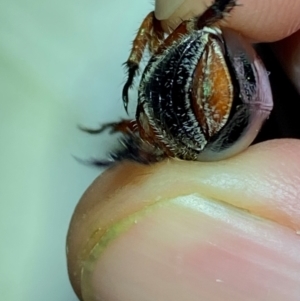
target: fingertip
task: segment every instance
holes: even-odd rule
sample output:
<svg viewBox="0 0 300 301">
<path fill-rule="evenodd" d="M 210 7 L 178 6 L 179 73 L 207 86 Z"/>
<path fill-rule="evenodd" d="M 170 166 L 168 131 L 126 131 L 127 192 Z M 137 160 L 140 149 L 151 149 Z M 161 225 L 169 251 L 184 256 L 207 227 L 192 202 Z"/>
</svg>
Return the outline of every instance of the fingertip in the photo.
<svg viewBox="0 0 300 301">
<path fill-rule="evenodd" d="M 299 16 L 300 8 L 300 2 L 297 0 L 289 1 L 288 3 L 284 0 L 271 0 L 265 1 L 255 0 L 239 0 L 238 5 L 230 14 L 225 23 L 229 27 L 241 33 L 252 40 L 258 42 L 271 42 L 279 40 L 292 34 L 300 28 L 300 20 Z M 177 7 L 175 7 L 173 12 L 170 16 L 170 8 L 166 14 L 164 12 L 166 9 L 168 1 L 164 0 L 164 6 L 158 4 L 156 10 L 156 15 L 160 17 L 165 16 L 169 16 L 162 21 L 166 29 L 170 23 L 172 25 L 180 23 L 182 19 L 188 19 L 203 12 L 208 4 L 206 0 L 187 0 Z"/>
<path fill-rule="evenodd" d="M 228 20 L 228 26 L 235 30 L 240 32 L 244 35 L 257 42 L 271 42 L 280 40 L 296 32 L 300 27 L 300 20 L 299 16 L 300 8 L 300 2 L 296 0 L 287 2 L 284 0 L 271 0 L 265 1 L 255 0 L 257 1 L 249 0 L 239 0 L 240 6 L 233 10 L 232 15 Z"/>
<path fill-rule="evenodd" d="M 170 225 L 182 212 L 182 203 L 178 204 L 178 197 L 188 196 L 184 201 L 186 205 L 201 204 L 201 208 L 211 209 L 207 212 L 214 213 L 223 212 L 228 206 L 242 212 L 248 212 L 255 220 L 264 221 L 268 224 L 270 220 L 286 233 L 298 241 L 296 233 L 299 229 L 300 205 L 297 197 L 299 193 L 299 157 L 300 143 L 295 140 L 279 140 L 264 143 L 251 147 L 241 154 L 225 161 L 206 163 L 171 160 L 149 166 L 126 162 L 108 170 L 92 184 L 82 198 L 76 209 L 71 222 L 68 235 L 68 265 L 70 280 L 78 296 L 82 299 L 82 273 L 84 266 L 87 267 L 87 279 L 84 285 L 87 296 L 91 290 L 89 285 L 97 285 L 97 280 L 108 272 L 111 280 L 117 276 L 109 273 L 114 270 L 109 265 L 105 268 L 110 270 L 97 269 L 97 274 L 92 273 L 95 268 L 94 264 L 101 261 L 101 255 L 95 253 L 106 235 L 105 242 L 117 241 L 116 235 L 125 239 L 130 230 L 141 226 L 142 233 L 139 237 L 147 234 L 156 224 L 158 228 L 153 235 L 160 233 L 166 236 L 159 241 L 168 240 L 170 229 L 175 229 L 175 224 L 166 231 L 163 230 L 168 216 L 167 212 L 178 212 L 169 216 Z M 209 230 L 214 224 L 221 234 L 225 226 L 219 227 L 220 219 L 215 219 L 210 226 L 201 225 L 193 226 L 190 230 L 184 228 L 186 223 L 180 224 L 183 219 L 189 220 L 193 216 L 198 216 L 194 208 L 189 208 L 186 217 L 180 216 L 176 227 L 183 227 L 181 231 L 174 231 L 183 237 L 194 229 L 205 229 L 205 233 L 210 235 Z M 159 215 L 161 222 L 155 219 L 155 215 L 148 215 L 153 221 L 150 228 L 145 228 L 139 217 L 134 215 L 155 207 L 160 210 L 159 204 L 168 203 L 172 206 Z M 135 244 L 131 241 L 128 246 L 120 249 L 117 257 L 121 258 L 122 252 Z M 234 212 L 228 210 L 226 221 L 234 220 Z M 201 218 L 196 217 L 195 222 L 201 222 L 205 216 L 202 211 Z M 225 206 L 216 208 L 216 200 L 220 201 Z M 152 239 L 147 242 L 156 248 L 157 244 Z M 194 195 L 201 195 L 201 200 L 195 200 Z M 116 261 L 116 256 L 112 256 L 108 262 Z M 111 251 L 107 248 L 107 256 L 111 256 Z M 147 256 L 148 251 L 143 253 L 141 258 Z M 249 229 L 249 224 L 240 228 Z M 137 273 L 143 270 L 141 264 Z M 104 286 L 111 288 L 107 282 Z M 258 230 L 252 233 L 263 233 Z M 102 261 L 101 266 L 108 261 Z M 128 281 L 132 280 L 128 274 Z M 126 278 L 126 273 L 121 276 Z M 108 235 L 111 231 L 114 235 Z M 176 198 L 177 202 L 173 207 Z"/>
<path fill-rule="evenodd" d="M 298 92 L 300 95 L 300 80 L 299 82 L 300 74 L 300 30 L 288 37 L 283 40 L 277 42 L 272 44 L 272 48 L 284 69 L 286 73 L 292 81 Z"/>
<path fill-rule="evenodd" d="M 289 229 L 269 221 L 262 220 L 244 211 L 214 200 L 194 194 L 170 199 L 153 205 L 129 216 L 110 227 L 91 251 L 83 265 L 81 275 L 81 287 L 82 299 L 86 301 L 105 300 L 156 300 L 160 301 L 169 300 L 177 301 L 188 300 L 244 300 L 245 295 L 258 301 L 279 300 L 286 298 L 291 301 L 297 300 L 300 282 L 300 262 L 296 252 L 299 247 L 299 240 Z M 285 274 L 281 270 L 281 266 L 285 266 Z M 256 281 L 258 274 L 261 280 Z M 270 293 L 269 286 L 274 288 Z"/>
<path fill-rule="evenodd" d="M 155 15 L 158 20 L 162 20 L 167 19 L 172 15 L 175 10 L 183 4 L 185 0 L 174 0 L 170 1 L 160 0 L 156 0 L 155 3 Z"/>
</svg>

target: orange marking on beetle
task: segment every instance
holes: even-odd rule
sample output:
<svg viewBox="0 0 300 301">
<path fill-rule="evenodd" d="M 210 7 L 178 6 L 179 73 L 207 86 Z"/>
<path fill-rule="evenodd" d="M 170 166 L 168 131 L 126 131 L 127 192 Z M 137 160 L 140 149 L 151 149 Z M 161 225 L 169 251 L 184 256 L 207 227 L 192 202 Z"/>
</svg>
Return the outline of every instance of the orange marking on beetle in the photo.
<svg viewBox="0 0 300 301">
<path fill-rule="evenodd" d="M 209 41 L 202 57 L 197 65 L 193 83 L 193 106 L 195 114 L 200 124 L 203 128 L 207 136 L 211 137 L 221 129 L 228 119 L 232 105 L 233 99 L 233 88 L 230 75 L 227 66 L 226 62 L 222 54 L 218 52 L 222 50 L 215 43 Z"/>
</svg>

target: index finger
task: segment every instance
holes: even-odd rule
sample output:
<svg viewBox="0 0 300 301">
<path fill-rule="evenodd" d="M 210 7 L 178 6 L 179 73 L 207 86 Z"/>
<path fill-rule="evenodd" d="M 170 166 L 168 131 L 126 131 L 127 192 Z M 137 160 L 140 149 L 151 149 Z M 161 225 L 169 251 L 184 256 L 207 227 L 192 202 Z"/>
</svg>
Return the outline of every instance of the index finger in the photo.
<svg viewBox="0 0 300 301">
<path fill-rule="evenodd" d="M 284 1 L 286 0 L 237 0 L 239 6 L 235 8 L 226 20 L 226 26 L 229 27 L 258 42 L 270 42 L 280 40 L 292 34 L 300 29 L 300 20 L 299 16 L 300 8 L 300 1 L 296 0 Z M 210 3 L 204 0 L 155 0 L 155 11 L 156 17 L 160 20 L 164 20 L 163 25 L 176 24 L 180 23 L 182 19 L 188 19 L 203 12 L 208 7 Z"/>
</svg>

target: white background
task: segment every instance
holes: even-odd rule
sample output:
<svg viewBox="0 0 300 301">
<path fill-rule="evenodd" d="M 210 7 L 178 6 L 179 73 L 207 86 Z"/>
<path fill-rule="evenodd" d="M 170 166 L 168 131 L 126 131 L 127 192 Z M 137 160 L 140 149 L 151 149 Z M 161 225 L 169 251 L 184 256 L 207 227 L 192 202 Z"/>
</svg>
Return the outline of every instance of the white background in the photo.
<svg viewBox="0 0 300 301">
<path fill-rule="evenodd" d="M 124 70 L 121 65 L 127 58 L 132 40 L 136 31 L 145 15 L 153 8 L 153 3 L 147 0 L 67 0 L 63 1 L 53 0 L 36 1 L 30 0 L 10 0 L 1 2 L 0 17 L 0 219 L 0 259 L 1 263 L 0 276 L 0 301 L 60 301 L 77 300 L 70 286 L 67 275 L 65 253 L 65 240 L 69 221 L 78 199 L 100 171 L 80 164 L 74 160 L 73 155 L 83 158 L 104 156 L 114 142 L 108 135 L 98 136 L 89 136 L 77 130 L 77 123 L 96 128 L 100 122 L 112 121 L 125 116 L 122 105 L 121 92 L 125 77 Z"/>
</svg>

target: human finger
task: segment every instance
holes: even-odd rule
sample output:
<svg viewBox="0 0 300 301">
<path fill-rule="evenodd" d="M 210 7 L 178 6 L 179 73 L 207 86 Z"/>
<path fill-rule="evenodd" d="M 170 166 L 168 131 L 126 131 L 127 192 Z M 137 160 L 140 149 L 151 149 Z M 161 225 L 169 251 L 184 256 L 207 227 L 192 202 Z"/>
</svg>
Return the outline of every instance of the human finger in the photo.
<svg viewBox="0 0 300 301">
<path fill-rule="evenodd" d="M 300 94 L 300 31 L 297 32 L 283 40 L 277 42 L 272 45 L 272 47 L 276 55 L 284 69 L 298 91 Z"/>
<path fill-rule="evenodd" d="M 226 26 L 235 30 L 241 33 L 245 36 L 257 42 L 268 42 L 277 41 L 289 36 L 300 29 L 300 20 L 299 16 L 300 8 L 300 1 L 296 0 L 291 0 L 287 2 L 284 0 L 268 0 L 263 1 L 257 0 L 238 0 L 239 6 L 235 7 L 226 20 Z M 165 27 L 170 26 L 175 27 L 184 19 L 188 19 L 193 16 L 201 14 L 208 6 L 212 1 L 203 0 L 156 0 L 155 5 L 155 12 L 158 19 L 163 20 Z"/>
<path fill-rule="evenodd" d="M 108 171 L 93 183 L 76 208 L 70 227 L 68 238 L 68 260 L 69 274 L 74 288 L 82 300 L 97 300 L 102 298 L 106 300 L 180 300 L 184 299 L 189 300 L 219 300 L 225 296 L 231 300 L 297 300 L 300 292 L 300 261 L 298 255 L 300 240 L 297 232 L 300 228 L 300 204 L 298 197 L 300 192 L 299 165 L 300 142 L 293 140 L 268 141 L 254 146 L 243 153 L 228 160 L 214 163 L 200 163 L 181 161 L 168 161 L 150 166 L 146 166 L 130 163 L 124 163 Z"/>
</svg>

